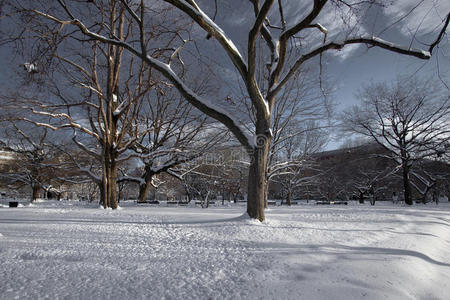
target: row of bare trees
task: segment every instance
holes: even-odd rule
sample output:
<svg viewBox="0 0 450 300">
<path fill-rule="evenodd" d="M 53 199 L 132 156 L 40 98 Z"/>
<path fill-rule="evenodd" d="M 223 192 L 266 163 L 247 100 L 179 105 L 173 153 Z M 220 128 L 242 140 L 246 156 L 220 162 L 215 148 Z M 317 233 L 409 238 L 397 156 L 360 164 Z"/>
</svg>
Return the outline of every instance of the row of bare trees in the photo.
<svg viewBox="0 0 450 300">
<path fill-rule="evenodd" d="M 200 116 L 175 92 L 171 85 L 154 74 L 153 67 L 132 56 L 124 55 L 124 47 L 96 42 L 90 39 L 74 38 L 65 32 L 62 37 L 62 27 L 56 26 L 51 22 L 41 22 L 36 19 L 37 15 L 18 2 L 11 4 L 11 11 L 21 14 L 28 30 L 19 32 L 13 30 L 11 35 L 26 48 L 37 40 L 37 45 L 25 51 L 25 55 L 41 58 L 34 59 L 32 72 L 26 68 L 28 98 L 25 93 L 3 96 L 2 107 L 10 111 L 10 116 L 1 118 L 16 128 L 16 132 L 27 138 L 27 147 L 36 148 L 33 140 L 17 128 L 19 122 L 55 131 L 64 131 L 76 146 L 90 158 L 90 164 L 73 156 L 67 151 L 73 165 L 99 186 L 103 207 L 117 208 L 117 184 L 126 181 L 138 181 L 140 188 L 140 200 L 144 199 L 154 176 L 198 155 L 199 151 L 216 142 L 217 130 L 212 130 L 200 137 L 199 133 L 208 123 L 205 117 Z M 118 2 L 113 1 L 104 6 L 100 3 L 94 3 L 90 6 L 80 5 L 74 7 L 78 14 L 89 19 L 95 14 L 102 20 L 96 33 L 126 39 L 133 35 L 125 7 Z M 184 31 L 182 22 L 174 21 L 175 28 L 160 21 L 147 26 L 148 34 L 152 36 L 147 42 L 155 57 L 172 59 L 171 50 L 176 39 Z M 142 174 L 136 177 L 118 173 L 119 166 L 131 160 L 136 164 L 144 166 Z M 170 10 L 162 9 L 160 17 L 161 21 Z M 197 92 L 201 93 L 201 84 L 197 84 Z"/>
<path fill-rule="evenodd" d="M 39 128 L 25 129 L 15 122 L 11 122 L 9 126 L 5 126 L 2 133 L 3 138 L 0 142 L 0 147 L 4 153 L 9 153 L 10 155 L 6 160 L 2 161 L 2 166 L 0 174 L 0 180 L 15 189 L 19 189 L 24 186 L 30 187 L 31 191 L 31 201 L 35 200 L 38 196 L 41 190 L 50 188 L 49 182 L 55 171 L 59 167 L 59 162 L 55 160 L 55 153 L 48 143 L 47 136 L 49 130 Z"/>
<path fill-rule="evenodd" d="M 378 199 L 388 199 L 393 191 L 401 195 L 398 185 L 404 180 L 400 155 L 391 150 L 379 140 L 373 139 L 378 147 L 368 144 L 336 151 L 318 153 L 328 139 L 322 128 L 317 128 L 316 121 L 308 122 L 306 128 L 290 123 L 279 137 L 285 138 L 283 143 L 273 145 L 273 155 L 272 173 L 268 173 L 269 185 L 267 196 L 271 198 L 283 198 L 289 206 L 292 198 L 311 199 L 341 199 L 358 198 L 362 203 L 366 197 L 374 201 Z M 129 153 L 133 158 L 120 168 L 120 175 L 116 179 L 121 191 L 127 183 L 137 183 L 139 188 L 139 201 L 145 201 L 150 186 L 158 190 L 168 184 L 178 185 L 157 175 L 164 171 L 181 181 L 189 200 L 200 199 L 204 206 L 219 195 L 225 200 L 235 201 L 244 197 L 246 188 L 246 171 L 250 162 L 244 152 L 238 147 L 217 142 L 223 135 L 207 135 L 203 140 L 197 136 L 200 131 L 196 126 L 193 132 L 185 129 L 191 123 L 184 119 L 180 123 L 183 134 L 192 145 L 189 152 L 167 142 L 173 132 L 167 128 L 163 131 L 155 132 L 134 145 L 138 150 Z M 74 152 L 73 144 L 63 145 L 64 139 L 55 137 L 52 131 L 46 127 L 32 127 L 20 120 L 11 119 L 4 128 L 5 139 L 2 143 L 2 149 L 15 154 L 13 170 L 2 170 L 1 176 L 19 184 L 14 186 L 27 185 L 31 187 L 33 200 L 41 189 L 49 191 L 54 183 L 83 183 L 87 181 L 83 174 L 96 179 L 102 173 L 98 162 L 81 148 Z M 413 148 L 408 148 L 408 155 L 412 160 L 409 169 L 411 177 L 408 182 L 415 190 L 409 194 L 403 192 L 405 201 L 414 194 L 426 202 L 432 193 L 434 198 L 448 190 L 449 180 L 447 139 L 448 129 L 447 118 L 448 107 L 444 106 L 448 97 L 430 94 L 421 99 L 423 105 L 421 110 L 413 105 L 422 94 L 422 88 L 417 89 L 421 93 L 413 92 L 410 86 L 399 81 L 390 93 L 385 92 L 391 85 L 377 85 L 378 90 L 374 92 L 372 84 L 362 91 L 362 95 L 371 94 L 378 104 L 398 100 L 398 95 L 404 95 L 396 89 L 408 90 L 408 95 L 402 98 L 406 107 L 418 109 L 415 114 L 429 118 L 433 117 L 435 121 L 432 129 L 415 128 L 414 132 L 404 133 L 410 143 L 415 143 L 428 151 L 417 151 Z M 370 122 L 369 115 L 381 110 L 364 109 L 367 99 L 360 106 L 352 108 L 344 113 L 343 123 L 345 132 L 353 132 L 362 128 L 378 129 L 377 125 Z M 152 159 L 145 155 L 144 141 L 154 146 Z M 364 121 L 365 127 L 357 126 L 352 120 Z M 435 138 L 428 140 L 420 139 L 424 135 L 432 134 Z M 387 122 L 396 118 L 388 115 L 381 120 Z M 163 122 L 160 118 L 153 116 L 152 122 Z M 101 191 L 101 180 L 93 180 Z M 406 110 L 396 109 L 396 113 L 408 114 Z M 165 115 L 171 115 L 166 109 L 158 108 Z M 176 128 L 176 122 L 169 122 L 169 127 Z M 174 139 L 180 146 L 185 139 Z M 420 87 L 419 81 L 415 80 L 413 87 Z M 438 110 L 428 110 L 437 104 Z M 58 146 L 49 140 L 58 140 Z M 383 131 L 388 135 L 390 126 Z M 164 151 L 158 151 L 162 146 Z"/>
<path fill-rule="evenodd" d="M 436 89 L 436 85 L 428 81 L 422 81 L 413 77 L 403 77 L 392 83 L 379 83 L 366 86 L 360 93 L 361 103 L 346 111 L 343 116 L 344 130 L 351 133 L 356 133 L 372 139 L 386 151 L 385 157 L 393 161 L 396 168 L 401 169 L 404 198 L 407 204 L 413 204 L 411 181 L 412 175 L 426 187 L 421 194 L 426 194 L 432 186 L 433 176 L 424 174 L 420 164 L 426 160 L 438 158 L 444 164 L 449 164 L 450 134 L 450 95 L 447 90 Z M 416 189 L 420 190 L 416 184 Z"/>
<path fill-rule="evenodd" d="M 173 86 L 185 100 L 204 114 L 224 125 L 246 150 L 250 158 L 247 187 L 248 191 L 247 211 L 250 217 L 263 221 L 267 192 L 269 163 L 277 121 L 277 104 L 290 84 L 303 85 L 301 71 L 310 67 L 322 74 L 322 55 L 331 51 L 341 50 L 349 45 L 364 45 L 381 48 L 391 52 L 428 60 L 447 31 L 450 13 L 435 34 L 428 38 L 426 49 L 415 49 L 384 40 L 380 36 L 387 30 L 374 26 L 368 34 L 364 22 L 371 11 L 379 9 L 385 5 L 378 1 L 313 0 L 294 4 L 303 13 L 299 16 L 286 13 L 293 3 L 273 0 L 249 0 L 244 10 L 240 4 L 233 3 L 246 18 L 244 44 L 238 35 L 228 35 L 218 21 L 230 15 L 218 3 L 213 10 L 205 4 L 203 9 L 196 1 L 167 0 L 154 2 L 122 0 L 86 1 L 10 1 L 2 8 L 18 25 L 12 39 L 33 55 L 31 72 L 36 70 L 35 66 L 45 65 L 45 73 L 53 79 L 52 96 L 46 105 L 39 101 L 32 106 L 34 114 L 49 117 L 55 123 L 43 125 L 54 130 L 71 128 L 80 134 L 73 141 L 100 162 L 102 167 L 101 184 L 104 205 L 115 208 L 117 167 L 125 158 L 136 156 L 152 157 L 145 151 L 129 155 L 129 148 L 149 132 L 148 128 L 141 131 L 141 123 L 137 121 L 137 114 L 143 110 L 148 93 L 158 93 L 168 85 Z M 197 65 L 206 56 L 211 56 L 213 61 L 226 60 L 229 70 L 239 78 L 246 96 L 234 106 L 220 93 L 198 89 L 198 82 L 219 78 L 217 86 L 222 86 L 220 76 L 202 72 L 203 80 L 191 80 Z M 89 148 L 79 140 L 82 133 L 95 141 L 95 148 Z M 253 122 L 241 114 L 237 107 L 248 106 L 252 112 Z M 81 87 L 82 91 L 58 87 L 62 78 L 67 86 Z M 88 118 L 76 117 L 79 110 L 87 110 Z M 336 16 L 331 23 L 326 17 L 334 11 Z M 209 47 L 218 47 L 217 51 L 208 52 Z M 38 125 L 34 119 L 29 118 L 25 120 Z M 318 89 L 325 94 L 322 83 Z M 334 24 L 329 29 L 322 24 Z"/>
</svg>

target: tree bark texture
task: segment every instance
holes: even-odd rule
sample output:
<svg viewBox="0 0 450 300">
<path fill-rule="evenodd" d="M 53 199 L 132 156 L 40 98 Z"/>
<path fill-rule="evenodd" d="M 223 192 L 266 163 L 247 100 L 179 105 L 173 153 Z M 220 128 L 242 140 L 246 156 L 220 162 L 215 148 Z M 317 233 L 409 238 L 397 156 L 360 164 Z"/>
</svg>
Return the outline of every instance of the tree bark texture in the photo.
<svg viewBox="0 0 450 300">
<path fill-rule="evenodd" d="M 42 187 L 38 184 L 34 184 L 32 187 L 32 197 L 31 202 L 34 202 L 39 196 L 39 192 L 41 188 Z"/>
<path fill-rule="evenodd" d="M 264 207 L 267 208 L 268 208 L 268 203 L 269 187 L 268 181 L 266 178 L 265 187 L 264 203 Z"/>
<path fill-rule="evenodd" d="M 144 178 L 144 182 L 139 185 L 139 202 L 145 202 L 147 198 L 148 192 L 150 189 L 153 174 L 149 169 L 148 171 L 147 166 L 145 171 Z"/>
<path fill-rule="evenodd" d="M 288 207 L 289 205 L 290 207 L 292 203 L 291 201 L 292 197 L 292 193 L 290 189 L 289 190 L 287 194 L 287 198 L 286 199 Z"/>
<path fill-rule="evenodd" d="M 261 126 L 257 126 L 256 146 L 251 156 L 251 163 L 249 168 L 248 185 L 247 212 L 251 218 L 255 218 L 263 222 L 265 218 L 264 212 L 266 195 L 266 174 L 269 150 L 271 139 L 268 127 Z M 257 130 L 262 127 L 262 130 Z"/>
<path fill-rule="evenodd" d="M 118 167 L 116 161 L 115 156 L 112 149 L 112 151 L 105 151 L 104 159 L 103 164 L 104 172 L 102 184 L 103 186 L 103 197 L 102 202 L 104 208 L 110 208 L 115 209 L 118 207 L 117 194 L 117 181 Z M 108 149 L 108 147 L 105 148 Z"/>
</svg>

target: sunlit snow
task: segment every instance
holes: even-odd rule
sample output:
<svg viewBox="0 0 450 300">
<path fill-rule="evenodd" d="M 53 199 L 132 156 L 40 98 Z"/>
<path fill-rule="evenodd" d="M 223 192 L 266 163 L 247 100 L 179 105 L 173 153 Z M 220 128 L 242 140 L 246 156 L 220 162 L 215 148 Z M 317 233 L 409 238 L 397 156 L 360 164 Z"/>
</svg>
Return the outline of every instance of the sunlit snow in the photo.
<svg viewBox="0 0 450 300">
<path fill-rule="evenodd" d="M 321 207 L 310 203 L 291 207 L 271 207 L 267 213 L 267 221 L 262 223 L 246 218 L 244 204 L 232 204 L 204 209 L 197 207 L 168 207 L 164 204 L 139 206 L 132 202 L 121 202 L 122 210 L 102 210 L 98 205 L 72 201 L 42 201 L 30 206 L 7 208 L 5 200 L 0 208 L 0 299 L 13 299 L 63 298 L 72 299 L 361 299 L 444 299 L 448 297 L 450 273 L 450 204 L 444 204 L 409 207 L 378 202 L 376 206 L 357 205 Z"/>
</svg>

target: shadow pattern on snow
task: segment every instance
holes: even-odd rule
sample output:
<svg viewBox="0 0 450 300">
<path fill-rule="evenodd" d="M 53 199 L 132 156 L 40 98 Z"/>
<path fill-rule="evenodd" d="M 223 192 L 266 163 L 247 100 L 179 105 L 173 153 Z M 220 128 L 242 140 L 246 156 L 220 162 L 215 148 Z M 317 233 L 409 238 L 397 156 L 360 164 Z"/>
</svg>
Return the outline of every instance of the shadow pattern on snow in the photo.
<svg viewBox="0 0 450 300">
<path fill-rule="evenodd" d="M 358 246 L 336 245 L 299 245 L 276 243 L 259 243 L 264 252 L 276 251 L 276 252 L 284 255 L 305 254 L 311 254 L 313 250 L 315 254 L 348 255 L 368 255 L 381 254 L 399 256 L 406 256 L 415 257 L 436 265 L 450 267 L 450 263 L 441 262 L 434 259 L 425 254 L 417 251 L 411 250 L 391 248 L 376 247 Z M 348 252 L 343 252 L 343 250 L 350 251 Z"/>
</svg>

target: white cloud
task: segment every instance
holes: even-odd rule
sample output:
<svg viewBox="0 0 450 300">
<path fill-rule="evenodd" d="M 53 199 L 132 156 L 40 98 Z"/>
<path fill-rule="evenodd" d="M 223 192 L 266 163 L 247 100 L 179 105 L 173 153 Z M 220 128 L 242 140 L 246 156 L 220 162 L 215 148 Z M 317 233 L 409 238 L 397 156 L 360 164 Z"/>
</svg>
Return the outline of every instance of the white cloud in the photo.
<svg viewBox="0 0 450 300">
<path fill-rule="evenodd" d="M 329 53 L 336 57 L 341 61 L 345 60 L 346 59 L 352 55 L 355 50 L 362 46 L 360 45 L 362 44 L 349 44 L 351 45 L 346 45 L 342 50 L 336 51 L 332 51 Z"/>
<path fill-rule="evenodd" d="M 405 35 L 409 35 L 416 32 L 416 30 L 419 35 L 424 34 L 436 29 L 442 22 L 446 18 L 446 14 L 450 11 L 450 1 L 446 0 L 405 0 L 401 1 L 395 1 L 384 9 L 385 14 L 393 20 L 397 20 L 405 16 L 407 16 L 398 24 L 401 26 L 400 31 Z"/>
<path fill-rule="evenodd" d="M 359 36 L 367 33 L 364 27 L 360 23 L 360 16 L 346 6 L 337 8 L 335 5 L 327 5 L 323 10 L 316 21 L 326 28 L 328 32 L 327 39 L 328 42 L 334 41 L 335 42 L 340 42 L 351 36 Z M 346 45 L 342 50 L 336 51 L 329 51 L 329 54 L 339 58 L 339 60 L 344 60 L 352 54 L 361 45 Z M 323 43 L 323 34 L 316 32 L 307 37 L 311 46 L 313 44 L 313 48 Z"/>
</svg>

